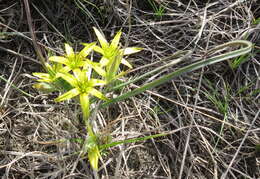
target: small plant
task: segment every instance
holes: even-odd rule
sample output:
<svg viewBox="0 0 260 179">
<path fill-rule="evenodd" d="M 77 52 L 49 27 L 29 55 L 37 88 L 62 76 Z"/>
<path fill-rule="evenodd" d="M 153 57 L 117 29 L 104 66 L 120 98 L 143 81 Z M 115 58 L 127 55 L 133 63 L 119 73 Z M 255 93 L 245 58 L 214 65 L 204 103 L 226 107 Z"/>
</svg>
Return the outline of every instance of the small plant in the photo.
<svg viewBox="0 0 260 179">
<path fill-rule="evenodd" d="M 94 170 L 98 170 L 98 163 L 102 151 L 114 146 L 121 144 L 134 142 L 167 135 L 172 132 L 136 138 L 119 141 L 111 141 L 110 136 L 103 136 L 93 129 L 92 122 L 92 111 L 99 109 L 141 93 L 147 90 L 164 83 L 181 74 L 195 70 L 204 66 L 242 55 L 251 51 L 252 45 L 249 41 L 236 41 L 227 43 L 210 50 L 209 53 L 212 53 L 218 50 L 226 47 L 235 45 L 239 46 L 243 45 L 244 47 L 240 49 L 191 64 L 177 70 L 161 77 L 134 90 L 123 94 L 113 99 L 109 99 L 108 94 L 113 92 L 129 84 L 137 81 L 149 76 L 173 65 L 181 61 L 191 55 L 191 51 L 180 51 L 172 55 L 164 60 L 173 60 L 166 64 L 136 78 L 126 82 L 119 79 L 128 72 L 120 71 L 120 64 L 127 66 L 129 69 L 133 66 L 123 57 L 139 52 L 143 48 L 133 47 L 121 48 L 119 42 L 122 34 L 121 30 L 117 33 L 111 43 L 107 41 L 100 31 L 94 28 L 100 46 L 95 43 L 84 43 L 84 48 L 79 52 L 75 52 L 70 45 L 65 44 L 65 50 L 66 54 L 63 56 L 51 56 L 48 63 L 45 64 L 46 73 L 33 73 L 38 79 L 36 84 L 32 87 L 45 92 L 49 92 L 58 91 L 64 94 L 57 97 L 54 101 L 59 102 L 67 100 L 74 100 L 80 104 L 81 109 L 88 136 L 84 141 L 79 140 L 83 145 L 83 152 L 87 153 L 90 164 Z M 101 58 L 93 61 L 88 58 L 89 54 L 94 51 L 101 54 Z"/>
<path fill-rule="evenodd" d="M 155 17 L 160 18 L 164 15 L 165 10 L 164 6 L 160 5 L 158 7 L 157 2 L 156 4 L 154 0 L 148 0 L 148 1 L 152 8 L 154 12 L 155 16 Z"/>
<path fill-rule="evenodd" d="M 94 132 L 90 120 L 89 122 L 90 114 L 90 108 L 91 104 L 90 100 L 93 96 L 102 100 L 108 101 L 106 95 L 102 93 L 102 87 L 108 86 L 110 84 L 119 77 L 125 74 L 123 71 L 119 73 L 119 67 L 121 63 L 131 68 L 133 67 L 122 57 L 125 55 L 129 55 L 140 51 L 142 49 L 135 47 L 122 49 L 119 45 L 119 41 L 122 34 L 120 30 L 109 45 L 107 41 L 101 33 L 95 27 L 94 29 L 101 47 L 93 43 L 84 43 L 84 48 L 79 52 L 74 52 L 71 46 L 65 43 L 65 48 L 66 56 L 51 56 L 48 60 L 52 63 L 44 63 L 48 73 L 33 73 L 34 76 L 38 77 L 38 83 L 34 84 L 34 88 L 47 92 L 59 91 L 64 93 L 55 99 L 56 103 L 74 98 L 79 102 L 83 115 L 83 117 L 89 137 L 87 138 L 86 147 L 91 165 L 94 169 L 98 169 L 98 161 L 100 154 L 97 142 L 97 136 Z M 102 56 L 98 62 L 94 62 L 87 58 L 88 56 L 93 50 L 101 54 Z M 93 68 L 98 75 L 98 78 L 94 78 Z"/>
</svg>

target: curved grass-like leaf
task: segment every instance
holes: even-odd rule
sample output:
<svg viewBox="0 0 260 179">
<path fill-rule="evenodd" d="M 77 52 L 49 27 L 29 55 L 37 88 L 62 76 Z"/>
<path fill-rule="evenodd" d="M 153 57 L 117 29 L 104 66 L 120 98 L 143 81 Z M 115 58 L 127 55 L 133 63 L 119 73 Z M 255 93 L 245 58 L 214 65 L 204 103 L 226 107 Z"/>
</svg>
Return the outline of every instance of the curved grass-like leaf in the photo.
<svg viewBox="0 0 260 179">
<path fill-rule="evenodd" d="M 101 150 L 105 150 L 111 147 L 112 147 L 122 144 L 131 143 L 135 142 L 142 141 L 154 138 L 165 136 L 171 134 L 169 133 L 159 133 L 161 134 L 157 134 L 143 137 L 133 138 L 124 140 L 116 141 L 106 144 L 99 146 L 100 151 Z"/>
<path fill-rule="evenodd" d="M 175 77 L 179 76 L 185 73 L 193 71 L 203 67 L 229 59 L 243 55 L 249 53 L 252 49 L 252 43 L 248 41 L 242 40 L 238 40 L 230 42 L 218 46 L 208 51 L 208 54 L 214 54 L 212 53 L 219 51 L 217 50 L 222 50 L 227 47 L 244 45 L 246 47 L 236 50 L 212 57 L 202 61 L 202 60 L 186 66 L 181 68 L 158 79 L 144 85 L 139 88 L 135 89 L 134 90 L 121 95 L 102 104 L 99 106 L 102 108 L 109 106 L 109 105 L 123 100 L 133 96 L 141 93 L 147 90 L 162 84 L 170 80 Z"/>
<path fill-rule="evenodd" d="M 116 86 L 109 89 L 109 91 L 113 91 L 123 87 L 127 85 L 138 81 L 157 72 L 170 67 L 171 66 L 176 64 L 180 62 L 191 55 L 192 51 L 188 50 L 189 51 L 179 51 L 175 53 L 170 56 L 163 59 L 162 61 L 166 61 L 172 59 L 172 58 L 176 58 L 178 59 L 173 60 L 169 63 L 165 65 L 161 66 L 142 75 L 136 78 L 120 84 Z M 177 58 L 178 56 L 179 58 Z"/>
</svg>

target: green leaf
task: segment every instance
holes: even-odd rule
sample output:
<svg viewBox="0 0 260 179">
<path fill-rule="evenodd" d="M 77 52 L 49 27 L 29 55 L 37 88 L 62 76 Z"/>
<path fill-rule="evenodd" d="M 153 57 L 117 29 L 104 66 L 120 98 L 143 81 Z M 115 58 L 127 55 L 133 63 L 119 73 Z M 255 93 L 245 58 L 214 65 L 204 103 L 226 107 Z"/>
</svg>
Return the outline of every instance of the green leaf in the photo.
<svg viewBox="0 0 260 179">
<path fill-rule="evenodd" d="M 251 55 L 247 54 L 243 55 L 234 59 L 235 60 L 231 61 L 230 66 L 232 69 L 236 69 L 237 68 L 242 64 L 247 61 L 249 60 L 247 59 L 249 59 Z"/>
<path fill-rule="evenodd" d="M 240 49 L 229 52 L 206 59 L 204 59 L 194 63 L 181 68 L 164 76 L 159 79 L 155 80 L 129 92 L 108 101 L 101 105 L 100 107 L 105 107 L 113 103 L 115 103 L 141 93 L 147 90 L 162 84 L 170 80 L 175 77 L 179 76 L 185 73 L 193 71 L 208 65 L 212 64 L 236 57 L 249 53 L 252 49 L 252 43 L 248 41 L 242 40 L 237 40 L 235 41 L 229 42 L 218 46 L 208 51 L 209 54 L 213 53 L 221 49 L 232 46 L 245 46 Z"/>
<path fill-rule="evenodd" d="M 103 49 L 105 49 L 109 47 L 109 45 L 106 39 L 105 38 L 97 28 L 93 27 L 95 33 L 97 37 L 102 48 Z"/>
<path fill-rule="evenodd" d="M 169 133 L 160 133 L 162 134 L 158 134 L 147 136 L 141 137 L 129 139 L 117 141 L 106 144 L 100 146 L 100 150 L 104 150 L 117 145 L 129 143 L 133 143 L 135 142 L 142 141 L 154 138 L 165 136 L 171 134 Z"/>
<path fill-rule="evenodd" d="M 72 89 L 71 90 L 67 92 L 62 95 L 61 95 L 55 99 L 55 102 L 59 102 L 70 99 L 80 94 L 80 91 L 76 88 Z"/>
</svg>

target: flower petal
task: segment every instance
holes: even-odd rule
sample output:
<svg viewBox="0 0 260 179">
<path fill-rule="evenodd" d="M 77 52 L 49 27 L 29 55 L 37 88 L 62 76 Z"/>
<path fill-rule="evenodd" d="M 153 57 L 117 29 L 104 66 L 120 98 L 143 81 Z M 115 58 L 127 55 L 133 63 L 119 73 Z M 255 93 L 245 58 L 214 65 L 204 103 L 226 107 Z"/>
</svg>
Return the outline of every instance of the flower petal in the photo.
<svg viewBox="0 0 260 179">
<path fill-rule="evenodd" d="M 52 82 L 53 80 L 49 74 L 47 73 L 33 73 L 33 75 L 39 78 L 37 81 L 42 82 Z"/>
<path fill-rule="evenodd" d="M 103 70 L 99 63 L 93 62 L 89 60 L 85 61 L 89 64 L 88 65 L 92 67 L 99 75 L 104 77 L 106 73 L 105 70 Z"/>
<path fill-rule="evenodd" d="M 94 88 L 90 88 L 92 87 L 88 88 L 87 93 L 88 93 L 99 98 L 103 100 L 107 100 L 105 101 L 110 100 L 106 97 L 99 91 Z"/>
<path fill-rule="evenodd" d="M 121 37 L 122 31 L 120 31 L 122 30 L 118 31 L 111 43 L 110 46 L 110 48 L 115 49 L 117 48 Z"/>
<path fill-rule="evenodd" d="M 52 92 L 56 90 L 53 86 L 47 83 L 37 83 L 33 85 L 33 89 L 34 88 L 40 91 L 47 93 Z"/>
<path fill-rule="evenodd" d="M 78 82 L 76 78 L 72 75 L 68 73 L 57 73 L 57 77 L 61 77 L 68 82 L 71 86 L 76 87 L 78 87 Z"/>
<path fill-rule="evenodd" d="M 70 99 L 80 94 L 80 91 L 76 88 L 73 89 L 61 95 L 55 99 L 55 102 L 58 102 Z"/>
<path fill-rule="evenodd" d="M 59 56 L 53 56 L 49 58 L 49 60 L 55 62 L 67 65 L 69 64 L 69 60 L 67 58 Z"/>
<path fill-rule="evenodd" d="M 101 86 L 106 84 L 107 83 L 103 80 L 95 79 L 91 79 L 90 78 L 89 83 L 94 84 L 91 86 Z"/>
<path fill-rule="evenodd" d="M 109 60 L 107 58 L 103 57 L 102 57 L 100 61 L 101 62 L 99 62 L 102 67 L 107 66 L 107 65 L 109 62 Z"/>
<path fill-rule="evenodd" d="M 126 60 L 123 58 L 122 57 L 121 63 L 125 65 L 130 68 L 133 68 L 131 64 Z"/>
<path fill-rule="evenodd" d="M 125 48 L 124 51 L 124 55 L 128 55 L 139 52 L 139 51 L 143 50 L 143 48 L 135 47 L 127 47 L 129 48 Z"/>
<path fill-rule="evenodd" d="M 96 43 L 94 42 L 92 43 L 83 43 L 83 44 L 85 47 L 81 50 L 79 54 L 81 56 L 79 57 L 84 57 L 84 58 L 88 56 L 89 54 L 93 49 Z"/>
<path fill-rule="evenodd" d="M 95 45 L 93 49 L 95 51 L 103 55 L 104 55 L 104 50 L 98 46 Z"/>
<path fill-rule="evenodd" d="M 97 28 L 93 27 L 93 28 L 98 39 L 100 44 L 103 49 L 108 48 L 109 45 L 106 39 L 105 38 Z"/>
<path fill-rule="evenodd" d="M 74 57 L 75 54 L 74 53 L 73 49 L 69 44 L 65 43 L 65 51 L 67 56 L 70 57 Z"/>
</svg>

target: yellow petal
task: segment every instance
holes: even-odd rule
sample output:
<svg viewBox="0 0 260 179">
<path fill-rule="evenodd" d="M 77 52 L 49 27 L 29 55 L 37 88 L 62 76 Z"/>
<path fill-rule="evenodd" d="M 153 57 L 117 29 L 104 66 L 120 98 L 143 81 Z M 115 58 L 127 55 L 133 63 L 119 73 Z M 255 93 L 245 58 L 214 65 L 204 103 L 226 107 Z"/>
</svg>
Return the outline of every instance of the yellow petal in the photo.
<svg viewBox="0 0 260 179">
<path fill-rule="evenodd" d="M 95 33 L 98 39 L 100 44 L 103 49 L 108 48 L 109 45 L 106 39 L 105 38 L 97 28 L 93 27 Z"/>
<path fill-rule="evenodd" d="M 118 46 L 121 36 L 122 32 L 120 31 L 118 31 L 111 43 L 110 47 L 113 49 L 116 49 Z"/>
<path fill-rule="evenodd" d="M 55 62 L 63 64 L 68 65 L 69 60 L 67 58 L 59 56 L 53 56 L 49 58 L 49 60 Z"/>
<path fill-rule="evenodd" d="M 139 51 L 143 50 L 143 48 L 135 47 L 127 47 L 129 48 L 125 48 L 124 51 L 124 55 L 128 55 L 139 52 Z"/>
<path fill-rule="evenodd" d="M 34 88 L 40 91 L 47 93 L 55 91 L 57 89 L 54 88 L 50 85 L 46 83 L 37 83 L 33 85 L 33 89 Z"/>
<path fill-rule="evenodd" d="M 67 56 L 70 57 L 74 57 L 75 54 L 74 53 L 73 49 L 69 44 L 65 43 L 65 51 Z"/>
<path fill-rule="evenodd" d="M 105 96 L 99 91 L 94 88 L 88 88 L 87 93 L 88 93 L 99 98 L 103 100 L 110 100 Z"/>
<path fill-rule="evenodd" d="M 121 63 L 125 65 L 130 68 L 132 68 L 132 66 L 128 61 L 123 58 L 122 59 Z"/>
<path fill-rule="evenodd" d="M 96 43 L 94 42 L 92 43 L 83 43 L 83 44 L 85 47 L 80 51 L 79 55 L 80 57 L 84 57 L 84 58 L 88 56 L 89 54 L 93 49 Z"/>
<path fill-rule="evenodd" d="M 70 99 L 80 94 L 80 91 L 76 88 L 73 89 L 67 92 L 62 95 L 61 95 L 55 99 L 55 102 L 59 102 Z"/>
</svg>

